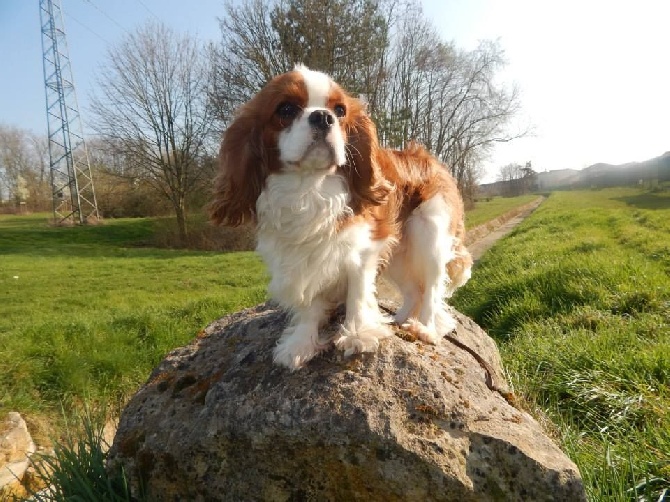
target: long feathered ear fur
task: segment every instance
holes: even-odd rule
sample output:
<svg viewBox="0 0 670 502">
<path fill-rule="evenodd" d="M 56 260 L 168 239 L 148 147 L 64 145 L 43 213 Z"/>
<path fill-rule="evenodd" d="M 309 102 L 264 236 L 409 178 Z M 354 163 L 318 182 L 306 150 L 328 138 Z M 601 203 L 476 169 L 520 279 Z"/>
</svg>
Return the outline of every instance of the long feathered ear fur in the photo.
<svg viewBox="0 0 670 502">
<path fill-rule="evenodd" d="M 235 226 L 255 220 L 256 201 L 261 192 L 268 173 L 264 151 L 259 131 L 254 129 L 255 121 L 246 105 L 240 111 L 238 116 L 225 132 L 219 154 L 219 172 L 214 185 L 214 199 L 208 207 L 210 218 L 214 223 L 221 225 Z"/>
<path fill-rule="evenodd" d="M 379 157 L 381 149 L 378 143 L 375 125 L 365 112 L 361 103 L 354 99 L 355 123 L 347 130 L 347 163 L 344 170 L 349 179 L 352 193 L 352 204 L 355 210 L 365 203 L 375 205 L 383 204 L 387 199 L 392 185 L 384 178 L 379 165 Z"/>
</svg>

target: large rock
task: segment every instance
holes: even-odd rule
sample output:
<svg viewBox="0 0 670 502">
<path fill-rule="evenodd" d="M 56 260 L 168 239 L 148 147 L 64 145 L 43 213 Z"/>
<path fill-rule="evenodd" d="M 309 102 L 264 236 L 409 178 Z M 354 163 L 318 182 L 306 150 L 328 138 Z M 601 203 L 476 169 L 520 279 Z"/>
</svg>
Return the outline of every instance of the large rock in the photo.
<svg viewBox="0 0 670 502">
<path fill-rule="evenodd" d="M 109 468 L 124 467 L 134 487 L 145 485 L 151 499 L 165 501 L 189 500 L 348 501 L 426 501 L 547 500 L 580 501 L 586 498 L 578 469 L 543 432 L 534 418 L 513 406 L 513 398 L 506 390 L 499 355 L 493 341 L 473 322 L 457 313 L 459 324 L 455 342 L 444 338 L 437 347 L 410 341 L 405 334 L 385 340 L 377 353 L 344 360 L 334 349 L 310 362 L 307 367 L 294 373 L 272 364 L 272 349 L 289 316 L 269 303 L 221 319 L 208 327 L 192 343 L 169 354 L 125 408 L 109 457 Z M 336 329 L 336 318 L 328 329 Z"/>
</svg>

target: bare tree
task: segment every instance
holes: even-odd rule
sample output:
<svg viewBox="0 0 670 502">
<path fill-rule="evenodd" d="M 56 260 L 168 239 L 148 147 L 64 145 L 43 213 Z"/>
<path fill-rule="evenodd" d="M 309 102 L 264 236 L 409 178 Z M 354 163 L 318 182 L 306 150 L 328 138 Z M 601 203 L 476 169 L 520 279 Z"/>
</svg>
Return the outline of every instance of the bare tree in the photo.
<svg viewBox="0 0 670 502">
<path fill-rule="evenodd" d="M 384 115 L 379 121 L 382 138 L 392 146 L 401 147 L 408 141 L 415 140 L 421 142 L 449 167 L 466 199 L 473 196 L 481 162 L 495 143 L 508 141 L 526 134 L 526 131 L 510 132 L 507 125 L 520 109 L 520 101 L 517 89 L 513 86 L 509 88 L 496 83 L 495 77 L 505 63 L 503 52 L 496 42 L 484 41 L 473 51 L 459 50 L 451 44 L 444 42 L 416 4 L 409 4 L 397 25 L 390 59 Z"/>
<path fill-rule="evenodd" d="M 92 104 L 97 132 L 118 148 L 134 175 L 141 176 L 169 201 L 175 213 L 182 242 L 187 240 L 186 204 L 189 193 L 197 187 L 202 173 L 198 159 L 212 148 L 211 135 L 214 117 L 208 105 L 209 70 L 203 47 L 192 36 L 179 34 L 162 24 L 149 23 L 126 37 L 119 46 L 110 50 L 97 78 L 99 93 L 93 97 Z"/>
<path fill-rule="evenodd" d="M 0 125 L 0 203 L 4 200 L 10 201 L 14 209 L 21 203 L 29 205 L 31 210 L 41 210 L 46 208 L 50 199 L 50 192 L 48 174 L 48 155 L 45 138 L 41 138 L 27 131 L 16 127 Z"/>
<path fill-rule="evenodd" d="M 387 19 L 376 0 L 249 0 L 241 3 L 226 2 L 225 16 L 220 19 L 222 38 L 220 44 L 212 47 L 214 83 L 211 99 L 219 117 L 226 125 L 237 108 L 254 94 L 275 75 L 291 70 L 296 63 L 302 63 L 314 69 L 326 72 L 351 92 L 365 95 L 373 111 L 383 78 L 385 51 L 388 45 Z"/>
<path fill-rule="evenodd" d="M 388 66 L 385 72 L 385 79 L 381 96 L 382 103 L 378 108 L 375 118 L 378 125 L 382 143 L 393 148 L 403 148 L 408 140 L 418 139 L 419 125 L 417 121 L 421 114 L 425 93 L 422 89 L 423 83 L 420 73 L 415 69 L 419 53 L 425 53 L 439 38 L 429 22 L 424 19 L 420 8 L 412 2 L 392 11 L 397 18 L 389 23 L 395 28 L 388 52 Z"/>
</svg>

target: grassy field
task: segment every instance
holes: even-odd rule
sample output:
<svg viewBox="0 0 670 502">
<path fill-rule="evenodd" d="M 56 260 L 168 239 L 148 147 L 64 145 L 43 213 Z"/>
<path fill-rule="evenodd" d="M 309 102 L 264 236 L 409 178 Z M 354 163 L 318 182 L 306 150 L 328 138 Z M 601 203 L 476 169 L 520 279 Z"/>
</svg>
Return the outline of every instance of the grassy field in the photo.
<svg viewBox="0 0 670 502">
<path fill-rule="evenodd" d="M 470 282 L 455 295 L 454 305 L 473 318 L 497 340 L 516 390 L 535 412 L 548 415 L 556 426 L 555 433 L 568 455 L 578 464 L 587 485 L 590 501 L 662 500 L 670 497 L 670 192 L 644 193 L 638 190 L 621 188 L 598 191 L 556 192 L 527 220 L 483 257 Z"/>
<path fill-rule="evenodd" d="M 61 416 L 61 406 L 102 403 L 118 405 L 143 382 L 153 368 L 170 349 L 184 344 L 210 322 L 230 312 L 265 300 L 266 273 L 260 261 L 252 252 L 230 253 L 161 249 L 149 246 L 158 242 L 169 242 L 170 223 L 164 219 L 128 219 L 108 220 L 101 226 L 66 228 L 48 227 L 48 214 L 25 216 L 0 216 L 0 416 L 10 410 L 17 410 L 24 414 L 38 433 L 53 433 L 54 417 Z M 472 213 L 494 217 L 526 201 L 521 199 L 502 199 L 480 204 Z M 195 215 L 196 229 L 205 224 Z"/>
<path fill-rule="evenodd" d="M 482 258 L 471 281 L 454 298 L 457 307 L 477 320 L 498 342 L 516 391 L 536 413 L 550 416 L 557 439 L 582 470 L 592 500 L 659 500 L 670 487 L 670 236 L 670 193 L 651 194 L 629 188 L 598 191 L 554 193 L 526 222 Z M 224 253 L 149 248 L 165 223 L 147 219 L 110 220 L 100 227 L 52 228 L 46 224 L 48 215 L 19 216 L 0 216 L 0 415 L 14 409 L 23 413 L 36 436 L 57 433 L 62 409 L 120 406 L 169 350 L 186 343 L 205 325 L 226 313 L 263 301 L 267 277 L 260 261 L 252 252 Z M 469 229 L 535 198 L 531 197 L 484 202 L 467 215 Z"/>
<path fill-rule="evenodd" d="M 264 300 L 266 277 L 261 261 L 252 252 L 223 254 L 137 247 L 152 235 L 155 221 L 145 219 L 109 220 L 99 227 L 53 228 L 46 225 L 47 215 L 15 217 L 0 216 L 0 416 L 11 410 L 21 411 L 38 431 L 52 433 L 50 420 L 61 415 L 61 406 L 104 403 L 108 406 L 121 403 L 128 394 L 133 392 L 168 351 L 187 342 L 208 323 L 224 314 Z"/>
</svg>

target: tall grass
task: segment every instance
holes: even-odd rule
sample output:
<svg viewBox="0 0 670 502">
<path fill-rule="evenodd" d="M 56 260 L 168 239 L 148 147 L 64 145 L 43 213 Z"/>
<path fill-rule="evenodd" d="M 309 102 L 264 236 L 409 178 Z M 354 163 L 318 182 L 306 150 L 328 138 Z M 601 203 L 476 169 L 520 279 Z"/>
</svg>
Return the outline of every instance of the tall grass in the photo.
<svg viewBox="0 0 670 502">
<path fill-rule="evenodd" d="M 79 500 L 113 502 L 126 502 L 147 500 L 143 493 L 137 493 L 133 498 L 126 476 L 122 469 L 111 473 L 106 467 L 106 452 L 110 446 L 104 436 L 105 416 L 93 416 L 89 413 L 83 413 L 75 424 L 69 423 L 63 438 L 55 442 L 52 454 L 32 456 L 31 461 L 35 471 L 33 486 L 28 489 L 31 500 L 38 502 L 57 502 Z"/>
<path fill-rule="evenodd" d="M 517 229 L 482 258 L 470 282 L 455 295 L 454 305 L 482 325 L 498 342 L 517 391 L 557 424 L 560 442 L 580 468 L 591 500 L 662 500 L 670 493 L 670 268 L 670 193 L 645 193 L 632 189 L 610 189 L 597 191 L 555 193 Z"/>
</svg>

